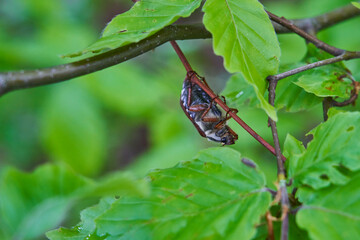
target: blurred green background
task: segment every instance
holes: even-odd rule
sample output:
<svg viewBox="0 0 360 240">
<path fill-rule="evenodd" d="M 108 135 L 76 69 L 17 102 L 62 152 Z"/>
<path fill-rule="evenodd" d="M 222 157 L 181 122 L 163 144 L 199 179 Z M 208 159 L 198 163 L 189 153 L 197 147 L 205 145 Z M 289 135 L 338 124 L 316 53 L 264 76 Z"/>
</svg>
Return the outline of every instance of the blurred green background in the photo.
<svg viewBox="0 0 360 240">
<path fill-rule="evenodd" d="M 50 162 L 64 163 L 77 173 L 96 179 L 111 172 L 122 170 L 128 170 L 140 177 L 144 176 L 150 169 L 170 167 L 180 161 L 189 160 L 201 149 L 218 145 L 201 138 L 191 122 L 187 119 L 179 105 L 179 96 L 185 72 L 170 44 L 165 45 L 125 63 L 73 80 L 53 85 L 12 92 L 0 97 L 0 173 L 10 166 L 26 171 L 32 171 L 39 165 Z M 102 29 L 114 16 L 129 9 L 133 3 L 129 0 L 1 0 L 0 5 L 0 71 L 13 71 L 47 67 L 72 61 L 72 59 L 61 59 L 61 55 L 78 51 L 89 45 L 99 37 Z M 223 68 L 221 58 L 214 55 L 211 46 L 211 40 L 178 41 L 195 70 L 205 77 L 216 92 L 220 92 L 230 76 Z M 277 14 L 292 18 L 311 17 L 350 3 L 345 0 L 285 0 L 283 1 L 262 1 L 267 9 Z M 301 140 L 306 140 L 305 133 L 322 121 L 322 109 L 320 105 L 311 109 L 296 113 L 287 113 L 280 110 L 278 127 L 281 143 L 288 132 Z M 232 147 L 240 151 L 243 156 L 251 158 L 259 164 L 266 174 L 270 183 L 275 181 L 276 171 L 275 158 L 243 130 L 232 122 L 229 123 L 238 134 L 240 139 Z M 318 37 L 330 44 L 350 50 L 360 50 L 360 18 L 355 18 L 332 27 L 320 33 Z M 295 34 L 279 35 L 282 51 L 281 64 L 287 64 L 299 61 L 305 54 L 306 49 L 305 42 Z M 262 110 L 245 107 L 239 110 L 239 115 L 255 130 L 272 144 L 271 132 L 267 125 L 267 118 Z M 360 60 L 346 62 L 356 79 L 360 78 Z M 199 21 L 202 13 L 197 13 L 191 21 Z"/>
</svg>

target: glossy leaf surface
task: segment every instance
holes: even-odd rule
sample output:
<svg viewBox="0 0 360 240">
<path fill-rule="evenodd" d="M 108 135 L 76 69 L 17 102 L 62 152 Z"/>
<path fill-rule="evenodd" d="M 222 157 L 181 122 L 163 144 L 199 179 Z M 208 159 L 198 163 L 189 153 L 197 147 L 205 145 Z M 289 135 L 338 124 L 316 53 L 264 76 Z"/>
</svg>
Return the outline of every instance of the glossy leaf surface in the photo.
<svg viewBox="0 0 360 240">
<path fill-rule="evenodd" d="M 334 240 L 351 239 L 360 239 L 360 189 L 359 184 L 360 178 L 360 174 L 358 171 L 348 182 L 348 183 L 342 186 L 332 186 L 321 190 L 315 191 L 309 188 L 304 188 L 299 190 L 299 193 L 302 197 L 304 204 L 297 214 L 296 219 L 300 227 L 308 231 L 310 237 L 315 240 L 330 239 Z"/>
<path fill-rule="evenodd" d="M 288 112 L 296 112 L 300 111 L 307 110 L 321 103 L 321 99 L 313 94 L 307 92 L 303 89 L 295 84 L 294 83 L 298 77 L 299 76 L 295 75 L 288 78 L 278 82 L 276 92 L 275 107 L 278 109 L 284 109 Z M 255 107 L 260 105 L 255 93 L 251 85 L 247 83 L 241 74 L 236 74 L 231 77 L 227 83 L 222 95 L 224 95 L 231 106 L 240 109 L 244 106 Z"/>
<path fill-rule="evenodd" d="M 40 167 L 32 173 L 26 173 L 10 168 L 3 171 L 0 180 L 0 218 L 2 219 L 0 223 L 0 229 L 5 230 L 5 235 L 12 239 L 35 239 L 44 233 L 44 232 L 56 227 L 69 215 L 69 211 L 74 204 L 78 204 L 80 199 L 94 197 L 128 193 L 139 195 L 145 195 L 147 192 L 147 185 L 143 182 L 135 180 L 131 175 L 119 173 L 110 176 L 96 182 L 79 175 L 65 167 L 50 165 L 45 165 Z"/>
<path fill-rule="evenodd" d="M 137 42 L 151 35 L 152 35 L 166 26 L 174 22 L 181 17 L 188 17 L 194 10 L 200 6 L 201 0 L 159 0 L 155 1 L 147 0 L 142 0 L 135 3 L 133 7 L 127 12 L 117 15 L 106 27 L 103 32 L 102 37 L 93 44 L 81 52 L 68 55 L 70 57 L 74 57 L 82 55 L 89 52 L 96 53 L 113 49 L 126 45 L 130 43 Z"/>
<path fill-rule="evenodd" d="M 270 194 L 264 190 L 265 181 L 263 175 L 253 163 L 246 165 L 242 162 L 239 153 L 227 148 L 216 148 L 203 151 L 194 160 L 181 163 L 172 168 L 152 172 L 147 176 L 151 182 L 152 190 L 151 196 L 147 198 L 124 197 L 119 199 L 105 198 L 98 205 L 82 212 L 82 223 L 76 228 L 70 230 L 61 229 L 47 233 L 50 239 L 60 239 L 71 236 L 72 239 L 79 239 L 83 236 L 100 237 L 105 236 L 109 239 L 250 239 L 255 233 L 255 226 L 260 220 L 260 216 L 265 213 L 271 201 Z"/>
<path fill-rule="evenodd" d="M 230 72 L 241 72 L 247 82 L 249 82 L 253 87 L 262 107 L 271 118 L 276 119 L 276 113 L 273 107 L 268 104 L 263 95 L 266 89 L 267 84 L 266 77 L 276 73 L 279 65 L 280 49 L 275 33 L 268 16 L 259 2 L 255 0 L 238 1 L 234 0 L 207 0 L 203 9 L 205 13 L 203 21 L 206 28 L 213 34 L 213 47 L 216 54 L 223 56 L 226 69 Z"/>
<path fill-rule="evenodd" d="M 351 79 L 352 77 L 348 70 L 342 62 L 335 63 L 311 69 L 296 75 L 298 79 L 294 83 L 301 87 L 307 92 L 311 93 L 319 97 L 332 97 L 349 98 L 351 91 L 353 88 Z M 303 61 L 302 65 L 316 62 L 334 57 L 323 50 L 318 49 L 312 44 L 307 45 L 308 52 Z"/>
<path fill-rule="evenodd" d="M 345 184 L 349 179 L 341 170 L 341 166 L 353 171 L 360 169 L 360 142 L 357 140 L 360 133 L 360 112 L 352 112 L 336 113 L 332 110 L 329 115 L 333 115 L 326 122 L 321 124 L 307 134 L 313 134 L 313 139 L 308 145 L 306 151 L 302 144 L 294 138 L 289 135 L 285 142 L 285 150 L 289 153 L 288 170 L 288 177 L 294 179 L 294 187 L 305 184 L 317 189 L 325 187 L 331 184 Z"/>
<path fill-rule="evenodd" d="M 352 2 L 352 4 L 356 7 L 360 9 L 360 3 L 358 2 Z"/>
</svg>

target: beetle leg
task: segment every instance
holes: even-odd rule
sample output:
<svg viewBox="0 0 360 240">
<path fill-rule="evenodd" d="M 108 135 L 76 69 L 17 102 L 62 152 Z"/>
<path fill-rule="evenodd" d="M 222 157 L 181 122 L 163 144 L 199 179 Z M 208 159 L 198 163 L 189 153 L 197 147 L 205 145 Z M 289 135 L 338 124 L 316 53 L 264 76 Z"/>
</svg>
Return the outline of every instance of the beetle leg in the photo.
<svg viewBox="0 0 360 240">
<path fill-rule="evenodd" d="M 218 120 L 218 118 L 211 118 L 207 117 L 207 118 L 205 117 L 206 115 L 210 110 L 212 106 L 213 102 L 213 100 L 212 100 L 209 105 L 208 107 L 204 112 L 201 117 L 201 120 L 207 122 L 214 122 Z"/>
<path fill-rule="evenodd" d="M 205 117 L 201 120 L 204 122 L 218 122 L 219 120 L 219 118 L 211 117 L 213 118 L 209 117 Z"/>
<path fill-rule="evenodd" d="M 216 128 L 220 128 L 222 125 L 223 124 L 232 117 L 228 115 L 230 114 L 229 113 L 230 111 L 236 113 L 238 112 L 238 110 L 233 108 L 230 108 L 226 113 L 225 119 L 224 119 L 218 123 L 215 127 Z"/>
<path fill-rule="evenodd" d="M 232 117 L 230 115 L 229 117 L 229 112 L 232 112 L 236 114 L 237 112 L 238 114 L 238 110 L 234 108 L 229 108 L 229 109 L 226 113 L 226 118 L 225 116 L 226 120 L 228 120 Z"/>
<path fill-rule="evenodd" d="M 192 89 L 191 88 L 191 83 L 190 86 L 188 89 L 188 93 L 187 106 L 190 106 L 191 102 L 191 93 Z"/>
<path fill-rule="evenodd" d="M 204 77 L 200 76 L 199 74 L 194 71 L 192 71 L 188 72 L 189 79 L 192 81 L 192 78 L 195 74 L 197 78 L 198 76 L 198 79 L 204 83 L 208 88 L 210 88 L 206 81 Z"/>
<path fill-rule="evenodd" d="M 210 88 L 206 81 L 204 77 L 198 76 L 201 81 L 209 88 Z"/>
<path fill-rule="evenodd" d="M 208 104 L 196 104 L 198 105 L 193 105 L 188 108 L 189 111 L 194 112 L 198 112 L 203 111 L 205 110 L 204 114 L 206 112 L 207 114 L 208 108 L 209 110 Z"/>
<path fill-rule="evenodd" d="M 205 132 L 201 129 L 191 117 L 187 110 L 182 103 L 181 105 L 180 103 L 181 107 L 186 115 L 190 120 L 196 128 L 201 136 L 203 137 L 207 137 L 206 136 Z"/>
<path fill-rule="evenodd" d="M 229 127 L 227 127 L 227 128 L 230 133 L 234 138 L 234 140 L 237 140 L 238 139 L 238 135 Z"/>
<path fill-rule="evenodd" d="M 195 112 L 199 112 L 204 111 L 201 116 L 201 121 L 206 122 L 218 122 L 219 120 L 219 118 L 215 117 L 206 117 L 207 114 L 210 110 L 212 106 L 211 102 L 210 105 L 206 104 L 203 104 L 193 105 L 189 107 L 189 111 Z"/>
</svg>

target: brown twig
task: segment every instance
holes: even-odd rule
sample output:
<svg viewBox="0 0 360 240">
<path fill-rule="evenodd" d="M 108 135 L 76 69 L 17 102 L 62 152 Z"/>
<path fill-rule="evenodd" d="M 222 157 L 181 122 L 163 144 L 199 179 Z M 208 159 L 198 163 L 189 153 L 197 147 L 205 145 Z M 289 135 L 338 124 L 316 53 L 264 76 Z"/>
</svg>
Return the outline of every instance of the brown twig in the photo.
<svg viewBox="0 0 360 240">
<path fill-rule="evenodd" d="M 281 236 L 280 240 L 287 240 L 288 238 L 289 223 L 288 222 L 288 211 L 290 207 L 287 191 L 286 184 L 286 171 L 282 157 L 277 129 L 276 122 L 269 117 L 269 122 L 271 127 L 275 148 L 276 155 L 277 159 L 278 177 L 279 185 L 279 191 L 281 198 L 280 198 L 282 209 L 282 217 Z M 273 80 L 269 82 L 269 103 L 274 106 L 275 101 L 277 81 Z"/>
<path fill-rule="evenodd" d="M 182 40 L 189 39 L 210 38 L 211 34 L 206 30 L 202 24 L 194 24 L 190 25 L 173 25 L 166 27 L 155 34 L 137 43 L 134 43 L 86 59 L 52 67 L 34 70 L 10 72 L 0 73 L 0 96 L 10 91 L 27 88 L 35 87 L 60 82 L 84 75 L 101 70 L 128 60 L 151 50 L 169 41 L 177 39 Z"/>
<path fill-rule="evenodd" d="M 289 76 L 294 75 L 301 72 L 318 67 L 331 64 L 334 63 L 345 60 L 355 59 L 356 58 L 360 58 L 360 52 L 345 52 L 344 54 L 331 58 L 323 60 L 302 66 L 276 75 L 269 76 L 266 78 L 270 81 L 277 81 L 285 78 Z"/>
<path fill-rule="evenodd" d="M 280 180 L 281 201 L 282 211 L 282 220 L 281 231 L 281 235 L 280 239 L 283 240 L 288 240 L 289 226 L 289 221 L 288 216 L 290 207 L 289 200 L 287 192 L 285 179 L 283 184 Z"/>
<path fill-rule="evenodd" d="M 350 97 L 350 98 L 342 102 L 338 102 L 332 99 L 331 104 L 332 106 L 343 107 L 351 104 L 355 102 L 358 96 L 358 94 L 357 93 L 353 93 Z"/>
<path fill-rule="evenodd" d="M 303 30 L 307 32 L 309 28 L 312 29 L 316 32 L 332 26 L 338 23 L 354 17 L 360 15 L 360 9 L 357 8 L 350 3 L 345 6 L 311 18 L 297 19 L 290 20 L 294 25 Z M 285 27 L 275 22 L 273 22 L 274 27 L 277 33 L 292 33 L 292 31 Z"/>
<path fill-rule="evenodd" d="M 287 28 L 291 31 L 299 35 L 305 39 L 309 42 L 313 43 L 315 46 L 333 55 L 334 56 L 338 56 L 346 52 L 345 51 L 345 50 L 334 47 L 329 45 L 315 37 L 315 36 L 308 33 L 302 29 L 293 24 L 292 22 L 283 17 L 279 17 L 276 15 L 272 13 L 267 11 L 267 13 L 272 21 L 274 21 L 283 26 Z"/>
<path fill-rule="evenodd" d="M 209 88 L 201 81 L 199 79 L 196 75 L 197 74 L 193 74 L 191 80 L 193 81 L 201 88 L 226 112 L 241 126 L 262 145 L 275 155 L 276 153 L 274 148 L 259 135 L 250 127 L 234 112 L 228 107 L 226 103 L 225 103 Z M 178 55 L 184 66 L 187 71 L 192 71 L 192 69 L 186 58 L 181 50 L 175 41 L 170 42 Z M 285 161 L 287 159 L 283 156 L 280 157 Z"/>
</svg>

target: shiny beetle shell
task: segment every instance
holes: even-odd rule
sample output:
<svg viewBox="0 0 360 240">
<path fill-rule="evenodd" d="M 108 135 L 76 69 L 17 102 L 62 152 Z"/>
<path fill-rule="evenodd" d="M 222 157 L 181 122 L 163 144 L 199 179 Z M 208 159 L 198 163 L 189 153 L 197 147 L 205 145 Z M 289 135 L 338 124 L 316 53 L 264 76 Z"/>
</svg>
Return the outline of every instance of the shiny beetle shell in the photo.
<svg viewBox="0 0 360 240">
<path fill-rule="evenodd" d="M 187 116 L 191 121 L 197 129 L 201 136 L 205 137 L 209 140 L 222 143 L 224 145 L 229 145 L 234 144 L 237 139 L 237 135 L 231 128 L 226 125 L 226 114 L 218 108 L 217 103 L 212 103 L 213 101 L 209 95 L 202 89 L 196 84 L 191 81 L 188 76 L 184 81 L 180 99 L 180 104 L 184 111 Z"/>
</svg>

